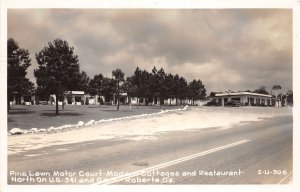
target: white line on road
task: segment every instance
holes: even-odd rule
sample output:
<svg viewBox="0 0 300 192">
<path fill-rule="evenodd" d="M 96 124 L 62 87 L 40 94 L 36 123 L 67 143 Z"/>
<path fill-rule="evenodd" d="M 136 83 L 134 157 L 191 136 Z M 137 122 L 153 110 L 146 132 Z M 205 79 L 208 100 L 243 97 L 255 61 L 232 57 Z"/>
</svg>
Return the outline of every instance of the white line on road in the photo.
<svg viewBox="0 0 300 192">
<path fill-rule="evenodd" d="M 140 170 L 130 173 L 118 176 L 119 177 L 114 177 L 110 179 L 104 180 L 96 183 L 93 185 L 106 185 L 116 183 L 124 180 L 133 177 L 149 172 L 167 167 L 196 158 L 202 156 L 222 150 L 228 148 L 235 146 L 251 141 L 252 140 L 245 139 L 247 140 L 243 140 L 239 141 L 229 144 L 218 147 L 208 150 L 196 154 L 190 155 L 185 157 L 170 161 L 165 163 L 159 164 L 155 166 Z"/>
<path fill-rule="evenodd" d="M 292 175 L 293 172 L 291 172 L 287 175 L 276 184 L 281 184 Z"/>
</svg>

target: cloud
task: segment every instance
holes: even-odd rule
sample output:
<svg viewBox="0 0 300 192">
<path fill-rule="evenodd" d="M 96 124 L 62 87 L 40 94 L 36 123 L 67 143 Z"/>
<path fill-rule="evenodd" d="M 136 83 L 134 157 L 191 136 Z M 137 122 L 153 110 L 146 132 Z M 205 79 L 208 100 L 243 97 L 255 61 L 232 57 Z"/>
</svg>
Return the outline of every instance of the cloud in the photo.
<svg viewBox="0 0 300 192">
<path fill-rule="evenodd" d="M 179 65 L 171 67 L 171 71 L 175 73 L 181 72 L 185 74 L 189 77 L 194 77 L 198 79 L 201 79 L 205 85 L 209 82 L 208 86 L 208 90 L 214 88 L 214 90 L 224 91 L 227 90 L 225 87 L 234 87 L 239 85 L 241 80 L 242 79 L 241 74 L 234 70 L 228 69 L 226 67 L 222 62 L 217 60 L 214 60 L 209 62 L 203 63 L 184 63 L 183 65 Z"/>
<path fill-rule="evenodd" d="M 32 63 L 27 75 L 33 80 L 33 69 L 37 67 L 34 54 L 56 38 L 66 39 L 74 49 L 79 58 L 81 69 L 86 71 L 90 77 L 100 73 L 110 77 L 112 69 L 121 68 L 127 76 L 131 76 L 137 66 L 150 71 L 154 66 L 158 68 L 163 67 L 165 71 L 183 76 L 188 80 L 201 79 L 210 91 L 227 90 L 241 90 L 254 89 L 262 85 L 270 87 L 274 84 L 280 84 L 287 89 L 292 89 L 292 10 L 288 9 L 191 9 L 187 10 L 181 9 L 8 9 L 8 37 L 12 37 L 18 42 L 20 46 L 30 50 Z"/>
</svg>

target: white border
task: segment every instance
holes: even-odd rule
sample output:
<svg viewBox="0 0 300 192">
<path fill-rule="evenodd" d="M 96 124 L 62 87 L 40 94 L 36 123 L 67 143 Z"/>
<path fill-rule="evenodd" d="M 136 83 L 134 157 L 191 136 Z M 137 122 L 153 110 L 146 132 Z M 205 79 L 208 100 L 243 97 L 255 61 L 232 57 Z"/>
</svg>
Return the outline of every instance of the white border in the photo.
<svg viewBox="0 0 300 192">
<path fill-rule="evenodd" d="M 299 125 L 299 116 L 300 112 L 299 107 L 299 91 L 300 73 L 299 75 L 300 67 L 299 59 L 300 47 L 300 2 L 296 0 L 268 0 L 262 1 L 255 0 L 251 1 L 247 0 L 212 0 L 208 1 L 202 0 L 182 0 L 175 3 L 171 0 L 151 0 L 147 1 L 135 0 L 129 0 L 99 1 L 91 0 L 85 1 L 57 0 L 53 1 L 49 0 L 44 1 L 36 0 L 12 0 L 0 1 L 1 5 L 0 19 L 1 17 L 0 25 L 1 32 L 0 41 L 1 45 L 0 49 L 1 53 L 0 56 L 0 99 L 1 97 L 0 106 L 0 129 L 1 159 L 0 163 L 1 169 L 0 182 L 1 186 L 0 191 L 47 191 L 51 192 L 56 191 L 142 191 L 163 191 L 167 190 L 178 191 L 264 191 L 290 191 L 300 191 L 300 177 L 299 173 L 300 169 L 300 149 L 299 142 L 300 136 Z M 166 9 L 170 8 L 174 9 L 215 8 L 213 9 L 233 8 L 286 8 L 293 9 L 293 80 L 294 102 L 294 123 L 293 168 L 293 183 L 289 185 L 185 185 L 163 186 L 121 186 L 117 185 L 107 186 L 87 186 L 83 185 L 67 186 L 27 186 L 7 185 L 7 131 L 6 90 L 7 80 L 6 76 L 7 72 L 6 61 L 7 21 L 7 9 L 11 8 L 99 8 L 153 8 Z"/>
<path fill-rule="evenodd" d="M 0 191 L 7 191 L 6 185 L 7 177 L 6 172 L 7 174 L 7 107 L 6 109 L 7 103 L 7 68 L 7 44 L 6 46 L 7 38 L 7 16 L 6 12 L 7 10 L 1 3 L 0 6 L 0 30 L 1 34 L 0 39 L 0 90 L 0 107 L 0 121 L 0 159 Z"/>
<path fill-rule="evenodd" d="M 124 9 L 142 8 L 167 9 L 169 8 L 174 9 L 178 8 L 179 9 L 207 8 L 221 9 L 228 8 L 295 8 L 297 4 L 297 0 L 266 0 L 262 2 L 261 0 L 201 0 L 193 0 L 177 1 L 175 2 L 171 0 L 113 0 L 109 1 L 101 0 L 91 0 L 87 1 L 81 0 L 46 0 L 42 1 L 38 0 L 3 0 L 2 5 L 7 8 L 72 8 L 120 8 Z"/>
</svg>

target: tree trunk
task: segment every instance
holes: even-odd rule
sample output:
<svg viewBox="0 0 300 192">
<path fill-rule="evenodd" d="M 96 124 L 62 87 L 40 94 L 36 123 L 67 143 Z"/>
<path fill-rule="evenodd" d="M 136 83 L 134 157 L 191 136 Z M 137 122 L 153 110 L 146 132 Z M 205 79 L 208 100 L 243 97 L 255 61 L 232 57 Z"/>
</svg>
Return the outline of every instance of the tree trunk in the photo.
<svg viewBox="0 0 300 192">
<path fill-rule="evenodd" d="M 99 97 L 99 109 L 101 106 L 101 99 L 100 95 L 98 95 Z"/>
<path fill-rule="evenodd" d="M 120 104 L 119 99 L 119 95 L 117 95 L 117 111 L 119 111 L 119 102 Z"/>
<path fill-rule="evenodd" d="M 11 111 L 10 110 L 10 102 L 8 98 L 7 100 L 7 112 Z"/>
<path fill-rule="evenodd" d="M 59 115 L 58 102 L 58 94 L 54 95 L 56 96 L 56 102 L 55 100 L 56 104 L 56 115 Z"/>
<path fill-rule="evenodd" d="M 176 107 L 178 104 L 178 98 L 176 96 Z"/>
<path fill-rule="evenodd" d="M 161 109 L 162 105 L 161 98 L 159 99 L 160 107 Z"/>
<path fill-rule="evenodd" d="M 138 106 L 140 106 L 140 95 L 138 98 Z"/>
<path fill-rule="evenodd" d="M 63 98 L 62 101 L 63 99 L 62 104 L 62 110 L 65 110 L 65 103 L 64 102 L 65 98 L 63 94 Z"/>
<path fill-rule="evenodd" d="M 119 111 L 119 83 L 118 81 L 118 85 L 117 98 L 117 111 Z"/>
</svg>

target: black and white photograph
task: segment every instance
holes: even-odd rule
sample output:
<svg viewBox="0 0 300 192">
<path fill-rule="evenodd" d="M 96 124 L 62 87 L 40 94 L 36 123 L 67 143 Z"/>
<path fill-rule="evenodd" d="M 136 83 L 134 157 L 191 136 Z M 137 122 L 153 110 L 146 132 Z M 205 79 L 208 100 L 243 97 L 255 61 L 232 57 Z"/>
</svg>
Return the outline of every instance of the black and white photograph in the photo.
<svg viewBox="0 0 300 192">
<path fill-rule="evenodd" d="M 291 6 L 233 7 L 205 7 L 188 5 L 184 7 L 149 7 L 131 7 L 97 6 L 93 7 L 43 6 L 11 6 L 7 3 L 1 7 L 1 16 L 5 15 L 5 23 L 1 25 L 1 34 L 5 29 L 7 34 L 1 36 L 1 62 L 1 128 L 1 148 L 5 150 L 2 156 L 1 174 L 1 190 L 18 191 L 46 191 L 50 188 L 61 191 L 73 189 L 83 191 L 92 187 L 99 191 L 106 191 L 103 185 L 117 187 L 119 191 L 128 186 L 137 191 L 139 186 L 148 191 L 151 187 L 171 187 L 172 191 L 191 189 L 199 191 L 204 187 L 245 187 L 239 189 L 255 191 L 269 186 L 268 191 L 296 191 L 298 185 L 295 155 L 299 155 L 299 147 L 295 138 L 297 101 L 294 93 L 298 85 L 295 80 L 299 63 L 295 63 L 295 40 L 300 37 L 295 34 L 295 8 Z"/>
</svg>

